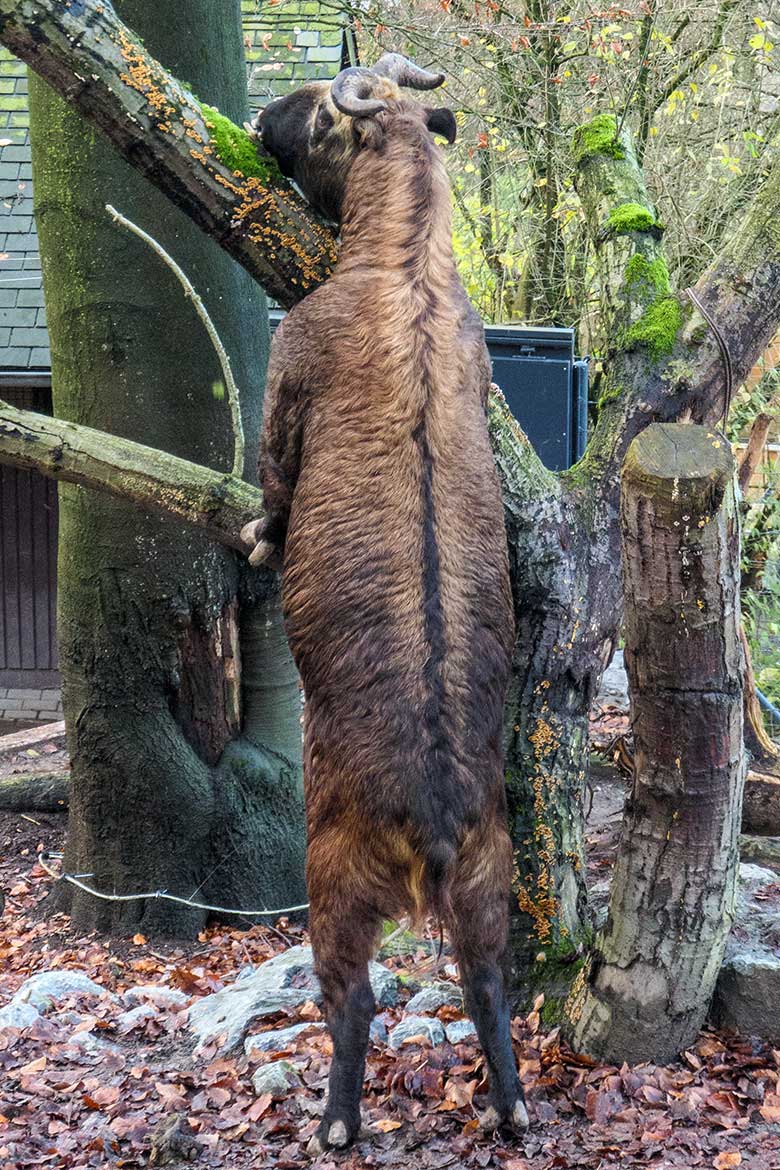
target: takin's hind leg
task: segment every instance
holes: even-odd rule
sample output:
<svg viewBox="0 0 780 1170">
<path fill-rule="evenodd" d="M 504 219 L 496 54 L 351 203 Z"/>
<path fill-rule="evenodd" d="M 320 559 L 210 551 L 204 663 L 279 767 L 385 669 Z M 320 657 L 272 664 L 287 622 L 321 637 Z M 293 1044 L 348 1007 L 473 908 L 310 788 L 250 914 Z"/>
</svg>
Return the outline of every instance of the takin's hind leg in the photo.
<svg viewBox="0 0 780 1170">
<path fill-rule="evenodd" d="M 307 1150 L 315 1156 L 331 1147 L 344 1148 L 354 1141 L 360 1129 L 360 1109 L 370 1025 L 375 1011 L 375 1001 L 368 974 L 368 967 L 381 922 L 381 916 L 365 899 L 365 891 L 349 891 L 343 875 L 320 872 L 316 858 L 316 849 L 310 848 L 307 870 L 310 898 L 310 928 L 316 971 L 321 985 L 326 1019 L 333 1043 L 327 1102 L 322 1121 Z"/>
<path fill-rule="evenodd" d="M 524 1129 L 530 1124 L 512 1047 L 509 1006 L 505 988 L 504 963 L 507 940 L 510 840 L 501 826 L 491 835 L 494 839 L 478 848 L 464 850 L 451 887 L 452 915 L 450 929 L 459 965 L 466 1009 L 474 1023 L 487 1061 L 489 1073 L 489 1106 L 479 1121 L 483 1129 L 491 1131 L 505 1125 L 515 1129 Z"/>
</svg>

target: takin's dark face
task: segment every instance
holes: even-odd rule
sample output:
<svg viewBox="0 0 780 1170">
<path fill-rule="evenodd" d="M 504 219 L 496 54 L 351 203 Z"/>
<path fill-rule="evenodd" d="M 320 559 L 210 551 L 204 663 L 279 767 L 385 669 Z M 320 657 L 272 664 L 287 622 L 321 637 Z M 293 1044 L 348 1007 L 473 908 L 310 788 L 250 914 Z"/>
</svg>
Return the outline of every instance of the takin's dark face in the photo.
<svg viewBox="0 0 780 1170">
<path fill-rule="evenodd" d="M 276 158 L 283 174 L 295 182 L 312 205 L 334 223 L 339 223 L 346 182 L 351 166 L 361 149 L 376 144 L 376 136 L 371 131 L 376 125 L 376 118 L 352 117 L 339 111 L 331 99 L 331 82 L 313 82 L 290 94 L 273 101 L 256 116 L 253 125 L 267 151 Z M 393 81 L 378 77 L 370 96 L 384 98 L 389 106 L 378 118 L 392 117 L 393 107 L 408 113 L 413 109 L 430 131 L 444 137 L 451 143 L 455 138 L 455 119 L 451 111 L 443 107 L 429 108 L 407 99 Z"/>
</svg>

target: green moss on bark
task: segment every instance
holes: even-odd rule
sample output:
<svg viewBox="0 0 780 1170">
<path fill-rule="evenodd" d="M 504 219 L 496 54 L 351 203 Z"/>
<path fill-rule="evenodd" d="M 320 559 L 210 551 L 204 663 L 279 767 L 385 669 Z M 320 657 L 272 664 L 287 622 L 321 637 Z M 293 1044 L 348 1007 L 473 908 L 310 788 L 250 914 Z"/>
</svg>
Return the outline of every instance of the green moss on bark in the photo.
<svg viewBox="0 0 780 1170">
<path fill-rule="evenodd" d="M 637 253 L 629 261 L 626 267 L 624 281 L 627 291 L 634 293 L 643 291 L 643 287 L 647 289 L 648 293 L 657 297 L 668 297 L 671 290 L 668 268 L 665 260 L 661 255 L 652 260 L 648 260 L 644 255 Z"/>
<path fill-rule="evenodd" d="M 616 119 L 612 116 L 604 114 L 598 116 L 575 130 L 572 142 L 573 155 L 576 163 L 580 164 L 592 156 L 601 155 L 616 159 L 625 159 L 625 151 L 618 140 Z"/>
<path fill-rule="evenodd" d="M 585 927 L 576 943 L 570 939 L 562 939 L 557 943 L 542 947 L 531 969 L 529 985 L 533 997 L 544 992 L 545 1000 L 540 1012 L 540 1019 L 546 1028 L 552 1028 L 565 1020 L 565 1007 L 572 985 L 583 968 L 588 954 L 595 940 L 591 928 Z"/>
<path fill-rule="evenodd" d="M 238 172 L 245 177 L 255 177 L 266 183 L 270 178 L 278 176 L 278 169 L 273 161 L 261 159 L 254 143 L 248 134 L 216 109 L 202 102 L 201 109 L 205 124 L 210 134 L 212 144 L 220 161 L 234 173 Z"/>
<path fill-rule="evenodd" d="M 623 395 L 623 388 L 619 385 L 611 385 L 607 381 L 607 387 L 600 395 L 597 401 L 597 410 L 600 412 L 610 402 L 618 400 Z"/>
<path fill-rule="evenodd" d="M 623 234 L 658 229 L 659 225 L 654 215 L 647 207 L 635 202 L 627 202 L 615 208 L 609 215 L 606 226 L 607 231 L 613 234 Z"/>
<path fill-rule="evenodd" d="M 639 320 L 626 331 L 625 342 L 627 347 L 642 345 L 646 346 L 653 358 L 657 359 L 672 352 L 682 323 L 682 311 L 678 299 L 673 296 L 662 296 L 653 301 Z"/>
</svg>

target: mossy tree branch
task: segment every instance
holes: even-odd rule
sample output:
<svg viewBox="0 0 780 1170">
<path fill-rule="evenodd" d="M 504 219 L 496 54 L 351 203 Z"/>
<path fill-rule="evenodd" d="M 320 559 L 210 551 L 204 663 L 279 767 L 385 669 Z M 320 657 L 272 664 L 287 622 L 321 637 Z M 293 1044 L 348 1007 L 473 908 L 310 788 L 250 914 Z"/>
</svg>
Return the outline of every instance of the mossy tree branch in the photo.
<svg viewBox="0 0 780 1170">
<path fill-rule="evenodd" d="M 239 536 L 243 524 L 263 515 L 262 491 L 240 479 L 132 441 L 83 426 L 18 409 L 0 401 L 0 462 L 24 469 L 34 469 L 48 477 L 94 489 L 134 502 L 148 510 L 173 516 L 200 527 L 214 540 L 235 550 L 247 552 Z"/>
<path fill-rule="evenodd" d="M 329 275 L 336 254 L 333 234 L 282 178 L 273 160 L 260 158 L 249 135 L 215 110 L 203 104 L 153 58 L 118 17 L 108 0 L 0 0 L 0 41 L 106 134 L 118 151 L 240 262 L 278 302 L 288 308 Z"/>
<path fill-rule="evenodd" d="M 579 130 L 575 143 L 578 189 L 596 248 L 608 348 L 599 422 L 585 457 L 573 477 L 576 482 L 586 477 L 592 490 L 616 511 L 619 467 L 633 438 L 652 421 L 692 421 L 714 426 L 722 414 L 725 400 L 723 363 L 713 330 L 682 294 L 672 290 L 661 244 L 663 229 L 656 216 L 627 131 L 617 141 L 614 119 L 603 115 Z M 780 321 L 780 231 L 776 211 L 780 197 L 780 165 L 775 165 L 730 241 L 697 282 L 695 293 L 726 339 L 731 354 L 734 386 L 738 386 L 774 336 Z"/>
<path fill-rule="evenodd" d="M 684 295 L 672 290 L 662 248 L 662 233 L 627 131 L 617 141 L 614 119 L 603 115 L 579 131 L 574 146 L 578 164 L 577 185 L 595 245 L 601 283 L 608 350 L 605 355 L 606 370 L 597 426 L 582 462 L 563 477 L 575 489 L 579 489 L 584 521 L 593 533 L 608 534 L 609 558 L 618 563 L 619 470 L 630 442 L 651 422 L 692 421 L 715 426 L 724 409 L 725 391 L 723 362 L 713 330 Z M 701 277 L 694 292 L 723 334 L 731 355 L 734 387 L 738 386 L 773 337 L 780 321 L 780 233 L 776 213 L 780 192 L 780 166 L 775 166 L 729 243 Z M 600 564 L 608 550 L 593 546 Z M 612 588 L 618 605 L 618 583 Z"/>
</svg>

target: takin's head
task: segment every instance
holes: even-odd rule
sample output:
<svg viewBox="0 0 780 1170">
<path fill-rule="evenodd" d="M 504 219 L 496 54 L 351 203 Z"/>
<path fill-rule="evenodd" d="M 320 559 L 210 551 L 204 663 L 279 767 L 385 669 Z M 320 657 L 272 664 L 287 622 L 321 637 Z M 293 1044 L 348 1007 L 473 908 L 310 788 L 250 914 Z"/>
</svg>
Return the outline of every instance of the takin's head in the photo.
<svg viewBox="0 0 780 1170">
<path fill-rule="evenodd" d="M 372 68 L 352 67 L 342 70 L 332 82 L 313 82 L 290 94 L 273 101 L 258 114 L 249 130 L 261 141 L 264 149 L 276 158 L 283 174 L 294 180 L 311 204 L 336 223 L 340 222 L 343 197 L 350 168 L 361 150 L 379 148 L 384 138 L 384 123 L 395 114 L 414 117 L 431 132 L 442 136 L 450 143 L 455 141 L 456 125 L 452 111 L 442 107 L 427 107 L 403 97 L 400 87 L 424 90 L 436 88 L 444 82 L 444 75 L 426 71 L 400 55 L 388 53 L 383 55 Z"/>
</svg>

